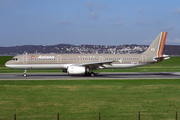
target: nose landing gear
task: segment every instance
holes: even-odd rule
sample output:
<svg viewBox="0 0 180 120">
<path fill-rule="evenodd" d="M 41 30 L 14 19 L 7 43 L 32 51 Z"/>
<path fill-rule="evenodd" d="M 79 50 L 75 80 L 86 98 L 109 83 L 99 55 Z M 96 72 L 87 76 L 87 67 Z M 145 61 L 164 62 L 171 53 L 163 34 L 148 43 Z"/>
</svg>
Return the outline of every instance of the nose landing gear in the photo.
<svg viewBox="0 0 180 120">
<path fill-rule="evenodd" d="M 25 70 L 23 76 L 26 77 L 28 75 L 26 74 L 27 70 Z"/>
</svg>

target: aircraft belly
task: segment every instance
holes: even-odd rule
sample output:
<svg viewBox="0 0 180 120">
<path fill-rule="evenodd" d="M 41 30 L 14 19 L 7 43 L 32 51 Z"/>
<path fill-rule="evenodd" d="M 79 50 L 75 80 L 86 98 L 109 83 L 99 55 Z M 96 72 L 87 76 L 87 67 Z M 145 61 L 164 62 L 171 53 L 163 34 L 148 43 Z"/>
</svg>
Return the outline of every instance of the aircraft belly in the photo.
<svg viewBox="0 0 180 120">
<path fill-rule="evenodd" d="M 17 64 L 19 65 L 15 64 L 14 65 L 10 65 L 9 68 L 20 69 L 63 69 L 64 68 L 62 64 Z"/>
</svg>

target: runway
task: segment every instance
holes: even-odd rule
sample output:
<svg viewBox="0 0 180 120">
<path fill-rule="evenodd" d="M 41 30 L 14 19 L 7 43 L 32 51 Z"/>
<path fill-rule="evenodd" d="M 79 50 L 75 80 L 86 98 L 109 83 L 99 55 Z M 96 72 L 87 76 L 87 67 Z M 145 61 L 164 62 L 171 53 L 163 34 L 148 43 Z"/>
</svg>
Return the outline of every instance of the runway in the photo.
<svg viewBox="0 0 180 120">
<path fill-rule="evenodd" d="M 115 79 L 123 80 L 132 79 L 180 79 L 180 72 L 160 72 L 162 73 L 156 72 L 132 72 L 128 73 L 120 72 L 122 73 L 117 73 L 111 72 L 113 73 L 96 73 L 95 77 L 86 76 L 82 75 L 69 75 L 65 73 L 28 73 L 26 78 L 25 76 L 24 78 L 23 74 L 17 73 L 1 73 L 0 76 L 0 80 L 91 80 L 106 79 L 104 80 Z"/>
</svg>

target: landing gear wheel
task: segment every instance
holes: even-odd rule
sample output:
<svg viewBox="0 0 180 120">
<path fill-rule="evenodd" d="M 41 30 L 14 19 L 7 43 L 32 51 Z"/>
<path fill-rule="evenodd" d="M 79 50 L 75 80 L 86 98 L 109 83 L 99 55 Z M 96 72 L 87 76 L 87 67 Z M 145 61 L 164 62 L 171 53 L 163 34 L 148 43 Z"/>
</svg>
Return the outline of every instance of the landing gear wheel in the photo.
<svg viewBox="0 0 180 120">
<path fill-rule="evenodd" d="M 28 75 L 26 73 L 22 75 L 25 77 Z"/>
<path fill-rule="evenodd" d="M 25 70 L 23 76 L 26 77 L 28 75 L 26 74 L 27 70 Z"/>
<path fill-rule="evenodd" d="M 91 74 L 91 77 L 93 77 L 95 76 L 94 72 L 91 72 L 90 76 Z"/>
</svg>

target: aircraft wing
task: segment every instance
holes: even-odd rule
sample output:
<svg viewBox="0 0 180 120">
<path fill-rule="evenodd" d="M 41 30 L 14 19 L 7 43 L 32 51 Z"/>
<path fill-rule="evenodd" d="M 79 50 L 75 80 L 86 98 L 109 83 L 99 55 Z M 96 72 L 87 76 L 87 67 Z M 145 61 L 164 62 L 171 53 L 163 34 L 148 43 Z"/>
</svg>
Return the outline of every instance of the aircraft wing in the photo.
<svg viewBox="0 0 180 120">
<path fill-rule="evenodd" d="M 80 64 L 83 66 L 92 66 L 90 65 L 100 66 L 104 64 L 110 64 L 115 61 L 104 61 L 102 62 L 96 62 L 86 63 Z"/>
<path fill-rule="evenodd" d="M 101 61 L 103 62 L 98 62 L 84 63 L 80 65 L 84 66 L 88 66 L 92 68 L 100 68 L 105 67 L 102 65 L 106 64 L 107 65 L 111 65 L 112 62 L 115 62 L 113 61 Z"/>
</svg>

